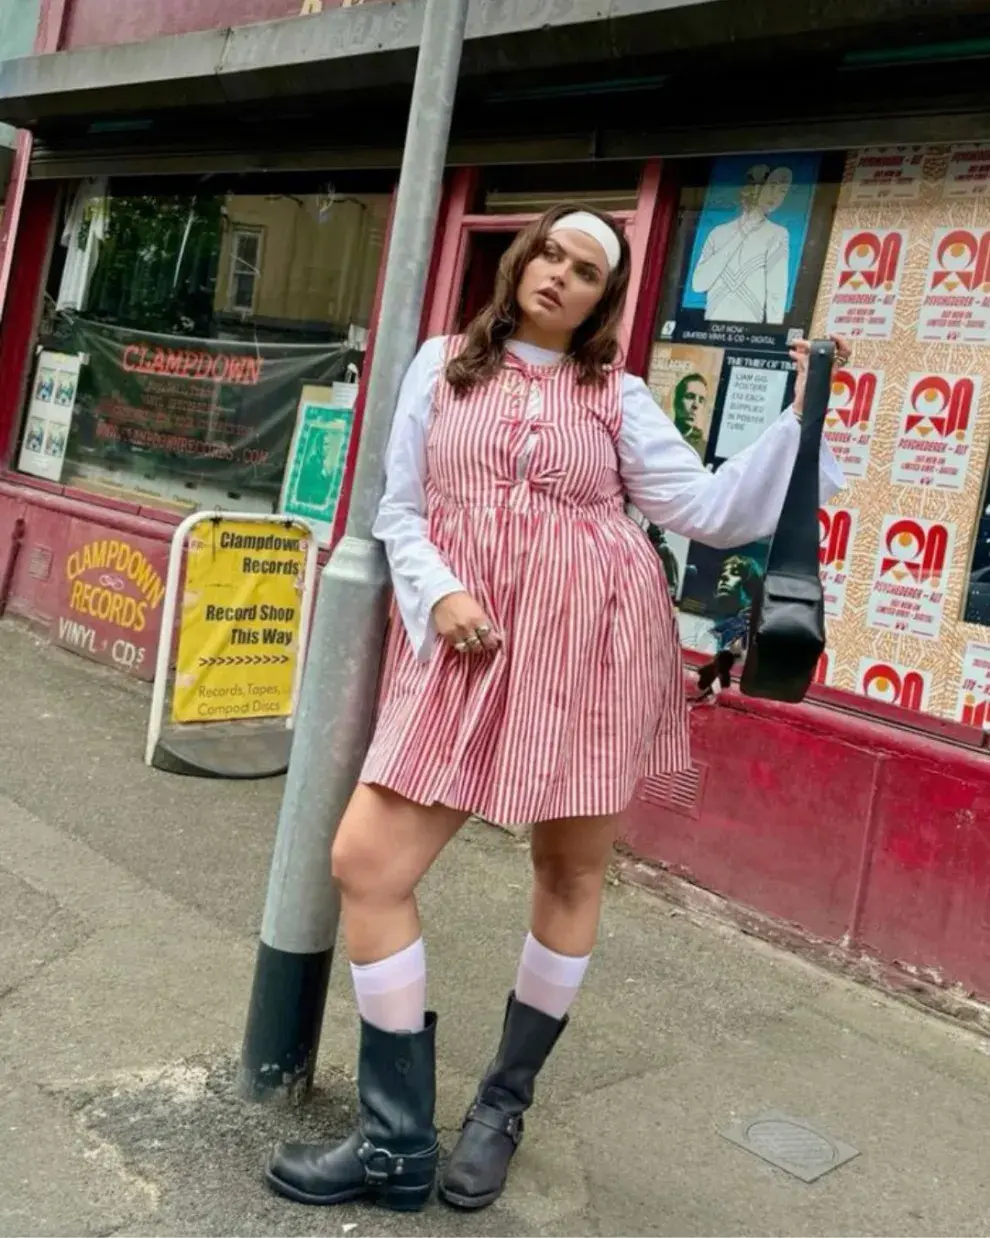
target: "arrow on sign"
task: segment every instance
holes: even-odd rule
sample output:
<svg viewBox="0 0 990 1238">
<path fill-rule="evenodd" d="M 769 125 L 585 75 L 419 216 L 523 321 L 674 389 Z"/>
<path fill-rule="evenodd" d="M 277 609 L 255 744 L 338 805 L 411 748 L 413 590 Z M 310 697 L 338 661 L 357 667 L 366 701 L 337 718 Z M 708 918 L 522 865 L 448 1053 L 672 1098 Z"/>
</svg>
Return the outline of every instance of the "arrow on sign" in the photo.
<svg viewBox="0 0 990 1238">
<path fill-rule="evenodd" d="M 291 657 L 287 655 L 233 655 L 214 657 L 199 657 L 199 663 L 200 667 L 215 666 L 247 666 L 270 665 L 285 665 L 291 662 Z"/>
</svg>

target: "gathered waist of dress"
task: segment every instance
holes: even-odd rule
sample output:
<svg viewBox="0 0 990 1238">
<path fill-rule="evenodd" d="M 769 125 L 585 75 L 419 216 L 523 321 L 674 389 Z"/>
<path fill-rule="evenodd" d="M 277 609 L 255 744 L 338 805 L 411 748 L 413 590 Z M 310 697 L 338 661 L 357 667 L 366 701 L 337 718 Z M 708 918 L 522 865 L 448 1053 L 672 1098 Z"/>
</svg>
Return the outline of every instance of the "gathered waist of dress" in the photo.
<svg viewBox="0 0 990 1238">
<path fill-rule="evenodd" d="M 441 520 L 459 513 L 517 515 L 536 518 L 583 521 L 591 520 L 600 521 L 618 518 L 627 519 L 624 499 L 620 496 L 603 498 L 594 502 L 578 503 L 537 491 L 531 488 L 507 487 L 504 492 L 470 499 L 454 499 L 441 495 L 432 495 L 427 508 L 431 520 Z"/>
</svg>

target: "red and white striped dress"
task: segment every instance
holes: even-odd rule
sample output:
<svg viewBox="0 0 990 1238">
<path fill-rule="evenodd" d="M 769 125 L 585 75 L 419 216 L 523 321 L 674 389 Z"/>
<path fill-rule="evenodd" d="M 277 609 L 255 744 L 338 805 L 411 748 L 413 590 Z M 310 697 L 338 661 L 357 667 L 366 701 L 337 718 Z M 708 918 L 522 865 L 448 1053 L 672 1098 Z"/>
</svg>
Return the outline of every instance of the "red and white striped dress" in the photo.
<svg viewBox="0 0 990 1238">
<path fill-rule="evenodd" d="M 602 386 L 580 385 L 570 362 L 535 366 L 509 351 L 499 375 L 458 399 L 441 373 L 436 384 L 427 437 L 426 506 L 429 539 L 451 571 L 486 611 L 503 641 L 497 654 L 459 654 L 438 640 L 427 660 L 420 660 L 395 612 L 390 628 L 377 727 L 361 777 L 422 804 L 444 804 L 505 824 L 620 812 L 628 806 L 643 775 L 685 769 L 689 763 L 688 726 L 676 625 L 662 567 L 646 536 L 627 515 L 616 447 L 621 421 L 622 373 L 611 372 Z"/>
</svg>

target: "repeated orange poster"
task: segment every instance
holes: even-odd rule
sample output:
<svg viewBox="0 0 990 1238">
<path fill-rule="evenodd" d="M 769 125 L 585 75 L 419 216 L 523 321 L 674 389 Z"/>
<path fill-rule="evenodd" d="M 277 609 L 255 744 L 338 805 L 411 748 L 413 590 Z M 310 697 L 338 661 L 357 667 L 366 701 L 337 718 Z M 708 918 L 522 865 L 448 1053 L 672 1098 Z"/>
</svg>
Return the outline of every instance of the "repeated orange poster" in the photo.
<svg viewBox="0 0 990 1238">
<path fill-rule="evenodd" d="M 880 662 L 865 656 L 859 663 L 859 689 L 862 694 L 875 700 L 913 710 L 925 711 L 928 707 L 932 683 L 932 673 L 897 664 Z"/>
<path fill-rule="evenodd" d="M 850 337 L 889 340 L 893 331 L 899 290 L 903 273 L 908 234 L 901 229 L 848 229 L 841 234 L 834 286 L 828 312 L 828 333 Z"/>
<path fill-rule="evenodd" d="M 857 205 L 886 201 L 914 201 L 920 196 L 925 146 L 867 147 L 851 155 L 849 200 Z"/>
<path fill-rule="evenodd" d="M 938 341 L 983 344 L 990 342 L 990 229 L 950 227 L 938 229 L 934 234 L 926 274 L 926 285 L 918 326 L 918 341 Z"/>
<path fill-rule="evenodd" d="M 892 482 L 906 485 L 930 486 L 936 489 L 960 491 L 964 486 L 972 448 L 974 424 L 978 408 L 982 381 L 979 375 L 952 375 L 915 372 L 908 376 L 900 418 L 892 468 Z"/>
<path fill-rule="evenodd" d="M 990 645 L 972 643 L 966 646 L 957 704 L 956 719 L 963 723 L 990 731 Z"/>
<path fill-rule="evenodd" d="M 858 514 L 855 510 L 833 507 L 827 507 L 819 510 L 819 551 L 820 571 L 824 592 L 826 618 L 841 618 L 844 610 L 848 583 L 850 562 L 854 546 Z"/>
<path fill-rule="evenodd" d="M 863 478 L 867 471 L 875 410 L 880 400 L 884 377 L 882 371 L 846 367 L 835 373 L 826 418 L 824 434 L 847 479 Z"/>
<path fill-rule="evenodd" d="M 892 514 L 885 519 L 881 529 L 880 542 L 868 610 L 868 626 L 935 640 L 939 636 L 946 597 L 945 580 L 955 541 L 955 526 Z"/>
<path fill-rule="evenodd" d="M 840 189 L 812 334 L 841 331 L 853 338 L 853 358 L 835 375 L 824 433 L 846 476 L 846 487 L 822 510 L 820 554 L 827 609 L 828 647 L 821 682 L 891 705 L 990 729 L 990 407 L 990 142 L 938 146 L 889 148 L 850 153 Z"/>
</svg>

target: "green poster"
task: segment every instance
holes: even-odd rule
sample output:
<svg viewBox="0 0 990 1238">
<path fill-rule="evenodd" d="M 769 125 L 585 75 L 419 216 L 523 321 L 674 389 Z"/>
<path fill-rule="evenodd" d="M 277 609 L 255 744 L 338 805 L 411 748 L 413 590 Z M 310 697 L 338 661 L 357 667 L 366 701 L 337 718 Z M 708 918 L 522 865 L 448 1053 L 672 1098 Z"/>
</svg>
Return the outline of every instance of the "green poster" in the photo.
<svg viewBox="0 0 990 1238">
<path fill-rule="evenodd" d="M 333 406 L 331 389 L 306 387 L 303 392 L 283 487 L 280 511 L 306 520 L 313 528 L 319 544 L 325 547 L 329 545 L 345 472 L 353 420 L 353 408 Z"/>
</svg>

